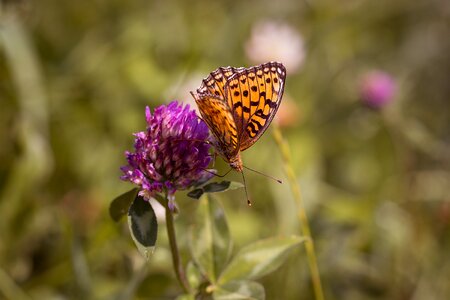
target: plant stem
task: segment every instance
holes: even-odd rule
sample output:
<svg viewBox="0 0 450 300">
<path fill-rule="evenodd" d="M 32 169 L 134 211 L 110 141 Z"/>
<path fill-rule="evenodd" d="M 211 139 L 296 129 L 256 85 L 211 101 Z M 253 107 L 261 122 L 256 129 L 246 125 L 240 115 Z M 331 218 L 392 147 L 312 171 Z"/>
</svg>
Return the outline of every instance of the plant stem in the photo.
<svg viewBox="0 0 450 300">
<path fill-rule="evenodd" d="M 187 280 L 186 274 L 181 262 L 181 258 L 177 244 L 175 230 L 173 215 L 172 211 L 170 209 L 168 204 L 170 200 L 167 200 L 165 207 L 166 224 L 168 237 L 171 250 L 174 269 L 178 280 L 185 293 L 190 293 L 190 288 L 189 284 Z"/>
<path fill-rule="evenodd" d="M 320 276 L 314 246 L 314 242 L 312 238 L 307 215 L 303 203 L 300 187 L 297 182 L 296 176 L 291 163 L 291 155 L 289 146 L 283 137 L 280 129 L 274 124 L 273 136 L 281 152 L 283 161 L 284 169 L 288 178 L 288 181 L 298 208 L 298 215 L 300 222 L 301 230 L 303 234 L 307 239 L 305 243 L 306 251 L 308 259 L 308 262 L 311 274 L 312 282 L 316 300 L 324 300 L 324 298 Z"/>
</svg>

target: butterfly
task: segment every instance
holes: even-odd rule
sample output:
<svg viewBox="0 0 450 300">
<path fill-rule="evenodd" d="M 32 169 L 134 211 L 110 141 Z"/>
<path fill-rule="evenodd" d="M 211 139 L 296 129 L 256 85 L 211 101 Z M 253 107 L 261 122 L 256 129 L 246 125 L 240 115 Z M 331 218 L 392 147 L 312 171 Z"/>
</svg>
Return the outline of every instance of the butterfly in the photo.
<svg viewBox="0 0 450 300">
<path fill-rule="evenodd" d="M 261 137 L 272 121 L 280 105 L 282 99 L 286 77 L 286 69 L 280 62 L 269 62 L 260 65 L 247 68 L 221 67 L 212 72 L 208 77 L 203 80 L 196 93 L 191 92 L 199 109 L 201 116 L 209 128 L 215 138 L 214 142 L 216 150 L 229 164 L 235 170 L 242 173 L 243 167 L 240 152 L 250 147 Z"/>
</svg>

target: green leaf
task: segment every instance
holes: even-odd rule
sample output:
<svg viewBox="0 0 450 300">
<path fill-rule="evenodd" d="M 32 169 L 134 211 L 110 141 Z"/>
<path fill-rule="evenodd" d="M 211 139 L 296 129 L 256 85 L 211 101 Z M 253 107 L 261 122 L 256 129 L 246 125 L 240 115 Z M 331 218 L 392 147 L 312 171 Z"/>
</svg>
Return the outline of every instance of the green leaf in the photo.
<svg viewBox="0 0 450 300">
<path fill-rule="evenodd" d="M 233 190 L 241 188 L 244 188 L 244 185 L 242 183 L 238 182 L 231 181 L 229 186 L 227 190 Z"/>
<path fill-rule="evenodd" d="M 214 182 L 207 184 L 204 186 L 200 188 L 195 189 L 186 194 L 190 197 L 195 199 L 199 199 L 204 193 L 210 193 L 223 192 L 228 190 L 232 190 L 244 187 L 243 183 L 226 181 L 223 181 L 219 182 Z"/>
<path fill-rule="evenodd" d="M 203 189 L 201 188 L 197 188 L 199 189 L 195 189 L 189 192 L 187 195 L 188 196 L 195 199 L 199 199 L 204 193 Z"/>
<path fill-rule="evenodd" d="M 189 261 L 189 262 L 186 267 L 186 276 L 190 286 L 195 288 L 199 286 L 202 280 L 201 275 L 198 269 L 195 265 L 193 261 Z"/>
<path fill-rule="evenodd" d="M 228 261 L 231 253 L 231 243 L 228 225 L 222 208 L 219 202 L 215 199 L 211 199 L 205 195 L 200 199 L 197 211 L 196 222 L 191 231 L 191 237 L 190 242 L 192 254 L 203 275 L 208 278 L 211 282 L 215 282 L 217 277 L 223 269 L 225 265 Z"/>
<path fill-rule="evenodd" d="M 140 196 L 137 196 L 130 207 L 128 213 L 128 222 L 130 231 L 133 239 L 140 253 L 147 259 L 149 258 L 150 254 L 152 254 L 155 247 L 157 236 L 157 228 L 158 226 L 156 216 L 152 207 L 148 201 L 144 200 L 144 198 Z"/>
<path fill-rule="evenodd" d="M 223 181 L 221 182 L 213 182 L 208 184 L 203 187 L 204 192 L 208 193 L 221 192 L 240 188 L 244 187 L 242 183 L 237 182 Z"/>
<path fill-rule="evenodd" d="M 128 211 L 131 204 L 136 197 L 138 192 L 138 188 L 135 188 L 115 198 L 111 203 L 109 208 L 109 212 L 112 219 L 116 222 L 120 221 L 120 219 L 124 216 L 125 216 Z"/>
<path fill-rule="evenodd" d="M 288 253 L 296 246 L 305 241 L 303 237 L 296 236 L 284 237 L 271 238 L 259 241 L 243 248 L 238 253 L 222 273 L 218 281 L 220 285 L 234 280 L 247 279 L 255 279 L 265 275 L 275 270 L 283 263 L 286 258 Z"/>
<path fill-rule="evenodd" d="M 210 193 L 215 192 L 219 192 L 227 190 L 230 185 L 231 182 L 229 181 L 223 181 L 221 182 L 213 182 L 206 185 L 203 188 L 205 192 L 209 192 Z"/>
<path fill-rule="evenodd" d="M 265 299 L 265 291 L 263 286 L 259 283 L 252 281 L 231 281 L 222 286 L 216 288 L 213 294 L 213 300 L 229 300 L 250 299 L 261 300 Z"/>
</svg>

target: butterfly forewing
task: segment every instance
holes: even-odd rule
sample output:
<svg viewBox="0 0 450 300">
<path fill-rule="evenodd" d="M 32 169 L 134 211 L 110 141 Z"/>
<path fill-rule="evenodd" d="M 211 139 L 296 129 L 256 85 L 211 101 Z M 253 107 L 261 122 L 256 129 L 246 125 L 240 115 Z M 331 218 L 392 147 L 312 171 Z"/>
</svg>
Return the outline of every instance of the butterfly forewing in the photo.
<svg viewBox="0 0 450 300">
<path fill-rule="evenodd" d="M 239 150 L 242 151 L 254 144 L 269 126 L 280 104 L 284 89 L 284 84 L 286 76 L 286 70 L 282 64 L 274 62 L 270 62 L 259 66 L 245 69 L 232 75 L 225 84 L 224 88 L 225 96 L 234 118 L 238 132 Z"/>
</svg>

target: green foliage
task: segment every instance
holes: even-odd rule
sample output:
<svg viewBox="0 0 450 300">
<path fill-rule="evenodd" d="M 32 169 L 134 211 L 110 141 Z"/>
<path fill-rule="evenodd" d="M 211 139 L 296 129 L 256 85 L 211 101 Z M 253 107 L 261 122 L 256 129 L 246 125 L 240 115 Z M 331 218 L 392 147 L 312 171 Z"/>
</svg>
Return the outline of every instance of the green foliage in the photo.
<svg viewBox="0 0 450 300">
<path fill-rule="evenodd" d="M 129 212 L 130 207 L 133 202 L 137 196 L 138 190 L 139 192 L 138 188 L 135 188 L 131 190 L 114 198 L 110 205 L 109 210 L 111 218 L 116 222 L 120 221 L 121 218 Z"/>
<path fill-rule="evenodd" d="M 191 238 L 190 242 L 193 256 L 203 275 L 207 277 L 210 282 L 215 283 L 218 277 L 228 262 L 231 254 L 232 246 L 228 225 L 225 216 L 225 214 L 218 201 L 210 200 L 208 196 L 203 196 L 200 200 L 194 225 L 191 231 Z"/>
<path fill-rule="evenodd" d="M 218 283 L 223 284 L 234 280 L 249 279 L 257 279 L 274 271 L 286 260 L 286 255 L 296 246 L 302 243 L 304 239 L 300 237 L 294 236 L 293 237 L 281 238 L 273 238 L 261 240 L 243 248 L 233 259 L 220 276 Z"/>
<path fill-rule="evenodd" d="M 190 197 L 195 199 L 199 199 L 204 193 L 211 193 L 222 192 L 224 191 L 238 189 L 244 187 L 244 185 L 238 182 L 222 181 L 220 182 L 212 182 L 205 185 L 199 188 L 197 188 L 191 191 L 187 194 Z"/>
<path fill-rule="evenodd" d="M 158 230 L 158 225 L 155 213 L 150 203 L 140 196 L 137 196 L 133 201 L 128 211 L 128 223 L 131 235 L 140 253 L 147 259 L 154 251 Z"/>
<path fill-rule="evenodd" d="M 198 276 L 194 276 L 195 280 L 191 280 L 200 288 L 204 287 L 204 294 L 212 293 L 214 299 L 265 299 L 265 293 L 262 284 L 248 280 L 257 279 L 274 271 L 282 265 L 290 251 L 305 240 L 296 236 L 284 238 L 280 237 L 261 240 L 243 248 L 230 261 L 231 247 L 230 235 L 224 212 L 217 200 L 204 196 L 200 199 L 196 220 L 191 232 L 191 250 L 195 261 L 193 265 L 198 267 L 202 276 L 206 281 L 206 285 L 198 281 Z M 189 273 L 193 273 L 192 269 Z"/>
<path fill-rule="evenodd" d="M 215 299 L 265 299 L 264 287 L 260 284 L 251 280 L 257 279 L 278 269 L 286 259 L 290 251 L 305 240 L 297 236 L 287 237 L 280 237 L 261 240 L 243 248 L 230 260 L 232 249 L 232 242 L 224 210 L 217 199 L 211 199 L 205 194 L 199 201 L 194 223 L 191 230 L 190 241 L 191 252 L 193 259 L 186 267 L 186 275 L 189 285 L 195 288 L 192 294 L 211 295 Z M 128 205 L 128 225 L 133 240 L 141 254 L 148 260 L 153 252 L 155 247 L 158 230 L 158 225 L 155 213 L 150 203 L 137 194 L 137 189 L 133 189 L 113 199 L 110 208 L 111 217 L 116 221 L 120 220 L 124 210 Z M 212 183 L 209 188 L 204 187 L 204 191 L 216 192 L 235 187 L 228 182 L 220 183 Z M 178 299 L 191 299 L 191 295 L 183 295 Z"/>
<path fill-rule="evenodd" d="M 259 283 L 251 281 L 232 281 L 218 287 L 214 290 L 213 297 L 216 300 L 230 300 L 247 299 L 256 300 L 265 299 L 265 292 L 263 286 Z"/>
</svg>

